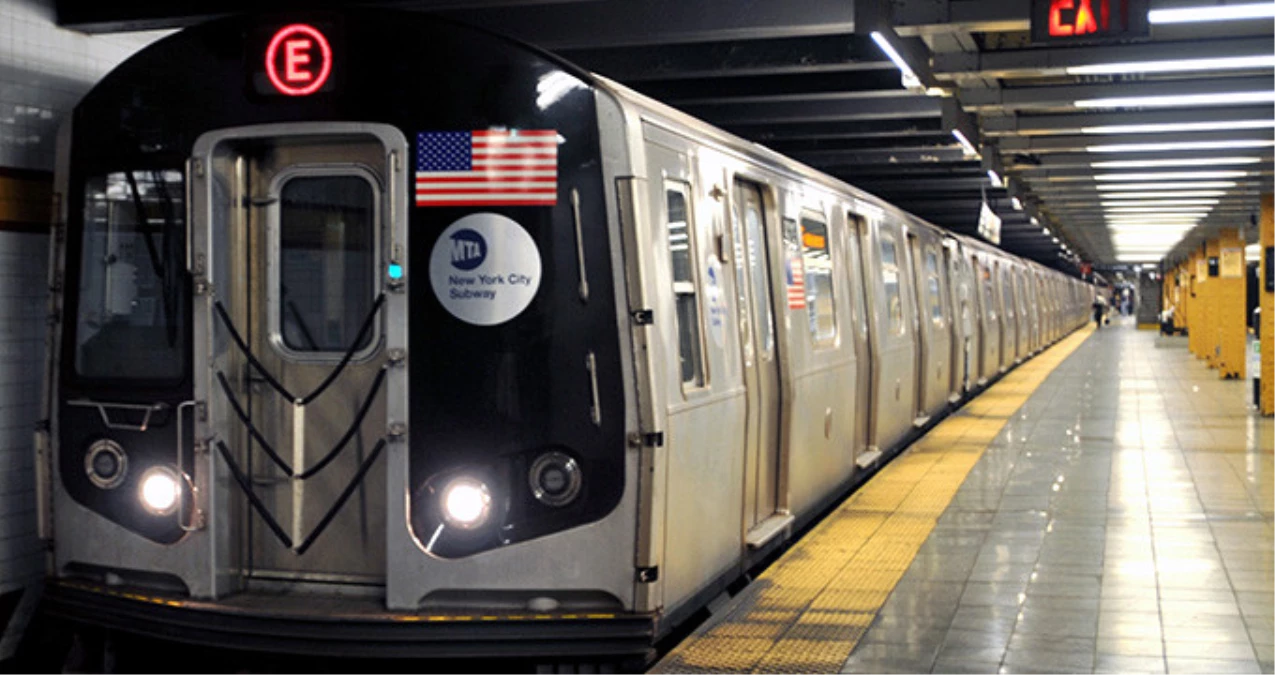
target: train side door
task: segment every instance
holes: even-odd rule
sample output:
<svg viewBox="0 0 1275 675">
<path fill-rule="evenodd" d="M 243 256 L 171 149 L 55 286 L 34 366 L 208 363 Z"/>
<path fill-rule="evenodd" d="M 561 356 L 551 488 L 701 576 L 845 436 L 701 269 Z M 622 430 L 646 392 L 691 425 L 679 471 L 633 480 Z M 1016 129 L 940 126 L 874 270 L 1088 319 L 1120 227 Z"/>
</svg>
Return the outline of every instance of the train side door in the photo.
<svg viewBox="0 0 1275 675">
<path fill-rule="evenodd" d="M 916 321 L 913 294 L 902 227 L 896 223 L 877 221 L 877 245 L 875 253 L 877 287 L 874 295 L 878 303 L 875 313 L 877 344 L 880 349 L 874 372 L 874 409 L 873 436 L 877 447 L 890 448 L 905 435 L 912 425 L 916 408 Z"/>
<path fill-rule="evenodd" d="M 990 260 L 983 253 L 973 257 L 975 273 L 975 283 L 978 289 L 981 307 L 982 343 L 982 356 L 979 383 L 983 384 L 998 371 L 1000 364 L 1001 338 L 999 300 Z"/>
<path fill-rule="evenodd" d="M 745 495 L 745 530 L 752 529 L 776 512 L 780 449 L 780 395 L 779 364 L 771 283 L 768 228 L 775 224 L 767 222 L 765 203 L 760 186 L 737 178 L 733 188 L 734 216 L 732 226 L 735 249 L 734 261 L 739 299 L 739 330 L 742 346 L 744 378 L 747 399 Z"/>
<path fill-rule="evenodd" d="M 865 261 L 862 253 L 867 229 L 864 217 L 849 211 L 846 218 L 848 262 L 846 269 L 849 281 L 846 286 L 850 291 L 850 302 L 852 315 L 854 350 L 858 366 L 856 376 L 856 407 L 854 439 L 855 443 L 855 462 L 864 468 L 880 455 L 880 451 L 872 448 L 870 406 L 873 399 L 872 382 L 872 372 L 875 367 L 872 357 L 874 350 L 871 343 L 869 325 L 870 309 Z"/>
<path fill-rule="evenodd" d="M 206 275 L 204 338 L 196 340 L 195 362 L 210 366 L 196 383 L 196 397 L 209 402 L 208 433 L 218 441 L 209 450 L 222 473 L 218 485 L 238 488 L 223 496 L 239 515 L 223 532 L 238 554 L 234 565 L 247 583 L 290 587 L 301 582 L 376 587 L 386 582 L 388 418 L 391 406 L 405 420 L 405 373 L 387 367 L 387 352 L 406 347 L 405 298 L 395 280 L 403 277 L 405 186 L 402 163 L 407 143 L 397 130 L 379 125 L 317 124 L 254 127 L 213 132 L 196 144 L 196 159 L 210 177 L 208 210 L 194 215 L 196 278 Z"/>
</svg>

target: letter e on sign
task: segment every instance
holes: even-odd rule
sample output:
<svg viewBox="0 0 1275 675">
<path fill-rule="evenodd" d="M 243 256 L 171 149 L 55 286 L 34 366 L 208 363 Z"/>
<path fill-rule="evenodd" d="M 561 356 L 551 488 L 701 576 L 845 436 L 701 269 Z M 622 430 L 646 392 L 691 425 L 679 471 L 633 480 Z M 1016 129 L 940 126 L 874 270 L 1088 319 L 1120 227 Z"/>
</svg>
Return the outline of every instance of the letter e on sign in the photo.
<svg viewBox="0 0 1275 675">
<path fill-rule="evenodd" d="M 327 82 L 332 66 L 332 54 L 331 47 L 326 37 L 314 27 L 304 24 L 291 24 L 278 30 L 270 41 L 265 54 L 265 69 L 271 83 L 279 93 L 291 96 L 303 96 L 311 94 L 318 90 Z"/>
</svg>

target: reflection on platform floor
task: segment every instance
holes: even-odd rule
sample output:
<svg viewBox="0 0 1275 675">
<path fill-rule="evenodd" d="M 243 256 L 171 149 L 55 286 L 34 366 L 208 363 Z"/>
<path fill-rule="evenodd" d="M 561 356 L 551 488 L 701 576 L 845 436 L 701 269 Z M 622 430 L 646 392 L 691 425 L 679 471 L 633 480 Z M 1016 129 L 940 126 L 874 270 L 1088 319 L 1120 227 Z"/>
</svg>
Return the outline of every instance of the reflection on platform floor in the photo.
<svg viewBox="0 0 1275 675">
<path fill-rule="evenodd" d="M 1168 338 L 1120 322 L 1074 334 L 1017 369 L 933 430 L 883 470 L 655 668 L 655 672 L 1138 672 L 1155 673 L 1272 672 L 1275 548 L 1272 420 L 1256 416 L 1246 405 L 1250 382 L 1221 380 L 1186 350 L 1186 338 Z"/>
<path fill-rule="evenodd" d="M 1248 381 L 1222 381 L 1186 350 L 1186 338 L 1165 338 L 1124 324 L 1099 329 L 1041 385 L 984 454 L 843 669 L 848 672 L 1069 672 L 1218 673 L 1273 672 L 1274 605 L 1272 420 L 1256 416 L 1246 405 L 1251 389 Z"/>
</svg>

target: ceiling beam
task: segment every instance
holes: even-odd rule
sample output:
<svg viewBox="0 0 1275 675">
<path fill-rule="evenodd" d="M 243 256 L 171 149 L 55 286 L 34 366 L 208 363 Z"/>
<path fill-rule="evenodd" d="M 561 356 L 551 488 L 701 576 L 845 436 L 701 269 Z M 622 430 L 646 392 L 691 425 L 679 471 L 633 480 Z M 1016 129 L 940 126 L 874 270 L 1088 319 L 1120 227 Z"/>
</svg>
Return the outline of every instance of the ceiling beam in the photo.
<svg viewBox="0 0 1275 675">
<path fill-rule="evenodd" d="M 682 103 L 678 107 L 689 114 L 700 117 L 720 126 L 724 125 L 893 119 L 941 116 L 941 100 L 934 98 L 913 95 L 901 90 L 889 95 L 868 96 L 851 94 L 845 95 L 772 97 L 755 97 L 698 103 Z"/>
<path fill-rule="evenodd" d="M 484 8 L 450 11 L 447 15 L 501 34 L 510 35 L 547 49 L 590 48 L 641 45 L 664 45 L 695 42 L 762 39 L 845 34 L 854 33 L 856 3 L 848 0 L 786 0 L 782 2 L 753 2 L 742 8 L 740 0 L 643 0 L 628 1 L 587 2 L 561 6 Z"/>
<path fill-rule="evenodd" d="M 1148 61 L 1177 60 L 1187 58 L 1220 58 L 1250 56 L 1268 56 L 1275 52 L 1275 36 L 1112 45 L 1087 45 L 1083 48 L 1070 47 L 1037 49 L 1021 49 L 981 52 L 935 53 L 932 68 L 938 76 L 951 79 L 974 78 L 1034 78 L 1066 75 L 1068 67 Z"/>
<path fill-rule="evenodd" d="M 1269 93 L 1271 89 L 1271 76 L 1243 76 L 1239 77 L 1217 77 L 1130 82 L 1050 86 L 1036 86 L 1009 88 L 965 89 L 958 95 L 965 110 L 984 111 L 1008 111 L 1073 107 L 1076 101 L 1116 97 L 1173 96 L 1220 94 L 1232 92 L 1252 92 Z"/>
<path fill-rule="evenodd" d="M 709 77 L 730 77 L 886 70 L 897 71 L 894 65 L 882 57 L 879 49 L 868 37 L 840 34 L 821 36 L 666 45 L 656 50 L 643 47 L 607 47 L 559 50 L 558 54 L 569 60 L 618 80 L 629 83 L 657 80 L 695 79 Z"/>
<path fill-rule="evenodd" d="M 1084 113 L 983 115 L 981 120 L 984 134 L 989 136 L 1018 135 L 1033 136 L 1083 133 L 1082 129 L 1111 126 L 1193 123 L 1210 123 L 1221 124 L 1252 120 L 1272 121 L 1268 128 L 1275 128 L 1275 105 L 1246 105 L 1160 110 L 1118 111 L 1097 111 Z M 1095 143 L 1109 135 L 1094 132 Z M 1173 140 L 1166 135 L 1165 140 Z"/>
<path fill-rule="evenodd" d="M 1121 170 L 1156 171 L 1189 170 L 1203 170 L 1258 167 L 1275 162 L 1275 153 L 1269 147 L 1159 152 L 1129 152 L 1125 153 L 1067 152 L 1053 153 L 1030 157 L 1014 154 L 1007 154 L 1005 161 L 1006 168 L 1030 175 L 1034 172 L 1073 169 L 1091 172 L 1103 172 Z M 1103 167 L 1093 165 L 1112 162 L 1203 161 L 1221 160 L 1251 158 L 1259 162 L 1186 166 L 1182 165 L 1135 169 Z"/>
<path fill-rule="evenodd" d="M 1260 142 L 1275 141 L 1275 129 L 1241 129 L 1237 130 L 1204 131 L 1169 134 L 1160 133 L 1093 135 L 1088 134 L 1016 137 L 1006 137 L 999 140 L 997 146 L 1003 154 L 1014 152 L 1045 153 L 1086 152 L 1087 148 L 1097 146 L 1199 142 L 1244 141 Z M 1120 153 L 1094 151 L 1093 156 L 1117 159 Z M 1234 152 L 1261 150 L 1261 148 L 1233 148 Z M 1164 157 L 1172 156 L 1171 151 L 1165 151 Z"/>
</svg>

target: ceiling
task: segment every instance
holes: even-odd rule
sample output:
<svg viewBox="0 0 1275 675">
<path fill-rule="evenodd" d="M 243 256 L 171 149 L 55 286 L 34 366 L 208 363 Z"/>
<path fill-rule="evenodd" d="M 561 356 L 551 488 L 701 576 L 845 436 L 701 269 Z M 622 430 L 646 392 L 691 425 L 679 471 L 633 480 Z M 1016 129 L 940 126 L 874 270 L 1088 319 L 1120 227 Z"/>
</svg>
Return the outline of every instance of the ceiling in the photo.
<svg viewBox="0 0 1275 675">
<path fill-rule="evenodd" d="M 1002 219 L 1001 247 L 1072 272 L 1082 260 L 1107 265 L 1181 257 L 1219 227 L 1248 227 L 1262 192 L 1272 191 L 1275 139 L 1275 20 L 1265 18 L 1150 24 L 1149 36 L 1117 44 L 1045 45 L 1032 42 L 1029 0 L 785 0 L 776 3 L 751 0 L 417 0 L 356 2 L 343 4 L 390 5 L 440 13 L 536 44 L 705 120 L 819 168 L 953 231 L 976 234 L 983 201 Z M 184 25 L 214 15 L 262 5 L 244 0 L 190 2 L 58 0 L 59 23 L 91 32 Z M 1245 3 L 1210 0 L 1150 0 L 1153 20 L 1163 11 L 1208 4 L 1213 19 Z"/>
</svg>

